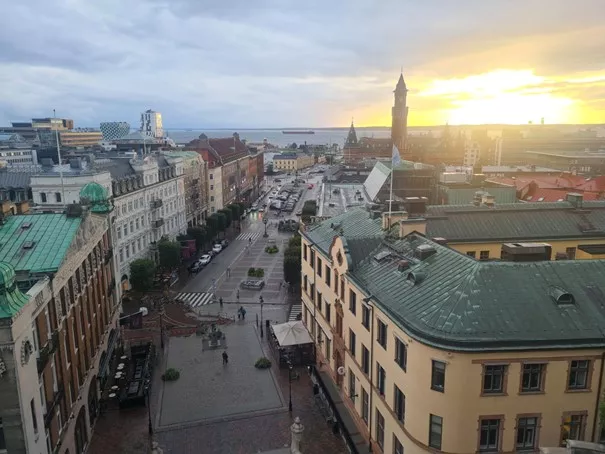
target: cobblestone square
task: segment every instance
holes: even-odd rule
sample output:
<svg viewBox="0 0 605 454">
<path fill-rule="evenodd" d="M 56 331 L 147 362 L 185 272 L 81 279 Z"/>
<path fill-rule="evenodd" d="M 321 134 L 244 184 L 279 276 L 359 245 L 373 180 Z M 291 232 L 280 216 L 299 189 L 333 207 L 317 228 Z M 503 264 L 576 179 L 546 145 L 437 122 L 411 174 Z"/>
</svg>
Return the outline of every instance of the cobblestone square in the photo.
<svg viewBox="0 0 605 454">
<path fill-rule="evenodd" d="M 202 351 L 201 339 L 195 336 L 171 339 L 167 359 L 167 367 L 177 368 L 181 374 L 177 381 L 163 383 L 163 392 L 159 427 L 174 426 L 219 418 L 227 418 L 246 413 L 281 409 L 285 405 L 271 370 L 259 370 L 254 367 L 255 360 L 264 355 L 253 324 L 227 326 L 223 327 L 228 343 L 229 364 L 222 365 L 222 348 Z"/>
</svg>

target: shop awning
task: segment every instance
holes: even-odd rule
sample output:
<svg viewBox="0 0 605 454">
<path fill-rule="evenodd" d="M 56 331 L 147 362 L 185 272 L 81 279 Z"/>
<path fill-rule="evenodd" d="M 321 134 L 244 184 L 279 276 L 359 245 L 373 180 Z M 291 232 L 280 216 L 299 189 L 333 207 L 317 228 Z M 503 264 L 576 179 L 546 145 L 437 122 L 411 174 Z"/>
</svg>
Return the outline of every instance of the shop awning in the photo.
<svg viewBox="0 0 605 454">
<path fill-rule="evenodd" d="M 313 343 L 313 340 L 302 321 L 294 321 L 281 324 L 273 325 L 272 326 L 273 331 L 279 345 L 282 347 L 307 344 Z"/>
</svg>

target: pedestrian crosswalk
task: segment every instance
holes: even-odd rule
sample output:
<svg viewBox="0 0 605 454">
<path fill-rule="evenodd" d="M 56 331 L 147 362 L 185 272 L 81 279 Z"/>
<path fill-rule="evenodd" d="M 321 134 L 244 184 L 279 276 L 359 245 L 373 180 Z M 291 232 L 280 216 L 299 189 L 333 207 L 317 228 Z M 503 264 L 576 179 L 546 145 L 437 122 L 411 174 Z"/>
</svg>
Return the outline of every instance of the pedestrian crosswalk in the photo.
<svg viewBox="0 0 605 454">
<path fill-rule="evenodd" d="M 261 236 L 261 232 L 246 232 L 242 233 L 236 237 L 236 240 L 241 240 L 254 241 Z"/>
<path fill-rule="evenodd" d="M 212 303 L 213 294 L 204 292 L 181 292 L 176 295 L 176 300 L 180 300 L 184 302 L 193 308 L 199 307 L 205 305 Z"/>
<path fill-rule="evenodd" d="M 302 310 L 302 304 L 298 303 L 300 304 L 294 304 L 292 305 L 288 321 L 296 321 L 300 319 L 301 318 Z"/>
</svg>

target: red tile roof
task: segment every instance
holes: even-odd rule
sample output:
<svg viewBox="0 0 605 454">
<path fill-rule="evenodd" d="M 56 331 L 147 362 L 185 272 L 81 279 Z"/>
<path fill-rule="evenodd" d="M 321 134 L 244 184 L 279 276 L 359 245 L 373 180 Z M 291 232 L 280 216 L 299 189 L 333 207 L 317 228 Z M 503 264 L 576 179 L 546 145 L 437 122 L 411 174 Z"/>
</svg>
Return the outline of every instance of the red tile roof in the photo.
<svg viewBox="0 0 605 454">
<path fill-rule="evenodd" d="M 537 188 L 537 189 L 527 194 L 523 199 L 523 201 L 528 202 L 552 202 L 565 201 L 569 190 L 565 189 L 549 189 Z M 588 192 L 584 191 L 586 192 L 582 192 L 583 198 L 588 201 L 593 200 L 599 200 L 599 194 L 595 192 Z"/>
<path fill-rule="evenodd" d="M 198 151 L 210 165 L 214 166 L 219 165 L 223 165 L 244 157 L 249 156 L 249 151 L 247 146 L 237 138 L 206 138 L 203 134 L 200 138 L 193 140 L 186 145 L 184 149 Z"/>
</svg>

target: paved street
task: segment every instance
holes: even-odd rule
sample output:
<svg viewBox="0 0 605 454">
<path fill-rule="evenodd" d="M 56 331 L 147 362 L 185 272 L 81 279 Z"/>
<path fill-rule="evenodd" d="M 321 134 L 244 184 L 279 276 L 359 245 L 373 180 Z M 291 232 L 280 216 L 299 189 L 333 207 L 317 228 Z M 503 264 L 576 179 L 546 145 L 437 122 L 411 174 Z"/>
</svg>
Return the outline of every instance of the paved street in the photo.
<svg viewBox="0 0 605 454">
<path fill-rule="evenodd" d="M 256 329 L 252 324 L 241 324 L 221 327 L 226 339 L 226 348 L 209 349 L 203 350 L 201 337 L 172 338 L 169 345 L 167 366 L 178 370 L 182 373 L 178 381 L 164 383 L 159 428 L 173 427 L 194 422 L 201 422 L 218 418 L 226 419 L 245 413 L 284 409 L 284 401 L 278 389 L 271 370 L 259 370 L 254 367 L 255 361 L 263 355 Z M 221 355 L 225 350 L 229 355 L 229 364 L 223 365 Z"/>
</svg>

